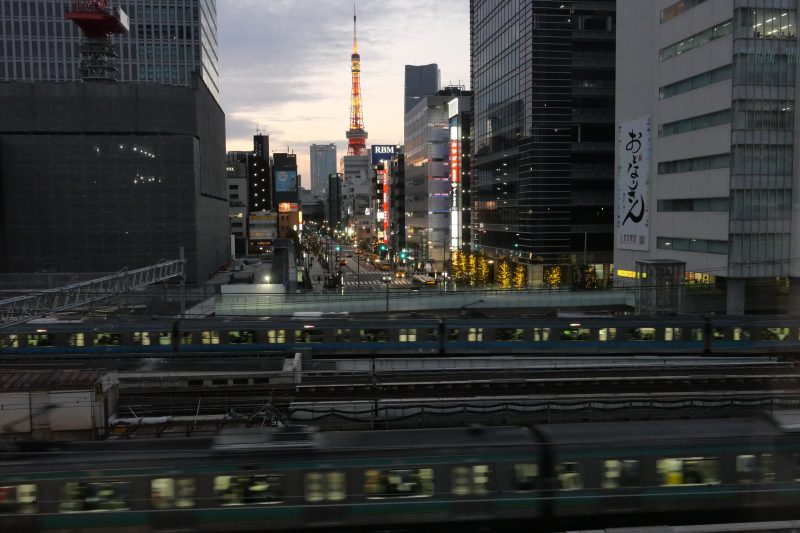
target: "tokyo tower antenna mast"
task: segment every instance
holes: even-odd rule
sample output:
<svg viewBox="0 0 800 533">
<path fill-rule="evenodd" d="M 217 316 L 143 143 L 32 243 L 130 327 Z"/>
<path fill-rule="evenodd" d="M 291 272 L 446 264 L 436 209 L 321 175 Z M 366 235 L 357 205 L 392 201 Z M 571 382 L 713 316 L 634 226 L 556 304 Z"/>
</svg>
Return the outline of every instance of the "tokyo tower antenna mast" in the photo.
<svg viewBox="0 0 800 533">
<path fill-rule="evenodd" d="M 360 57 L 358 50 L 356 23 L 356 13 L 354 4 L 354 32 L 353 51 L 351 57 L 351 69 L 352 81 L 351 96 L 350 119 L 350 126 L 346 134 L 348 141 L 348 155 L 353 155 L 357 156 L 366 155 L 366 140 L 368 136 L 364 129 L 361 94 L 360 73 Z"/>
</svg>

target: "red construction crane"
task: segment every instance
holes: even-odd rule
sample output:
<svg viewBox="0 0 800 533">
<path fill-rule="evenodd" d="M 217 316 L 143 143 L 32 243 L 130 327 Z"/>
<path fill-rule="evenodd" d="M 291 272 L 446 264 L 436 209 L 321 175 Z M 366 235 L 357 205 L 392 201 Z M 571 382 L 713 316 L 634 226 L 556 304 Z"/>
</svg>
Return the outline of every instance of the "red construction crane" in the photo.
<svg viewBox="0 0 800 533">
<path fill-rule="evenodd" d="M 82 79 L 86 81 L 94 80 L 115 81 L 117 69 L 115 65 L 116 54 L 111 41 L 111 35 L 116 34 L 126 34 L 129 30 L 129 18 L 121 8 L 109 6 L 108 0 L 74 0 L 70 10 L 66 12 L 65 18 L 74 22 L 80 27 L 85 37 L 84 41 L 81 46 L 81 63 L 80 67 Z"/>
</svg>

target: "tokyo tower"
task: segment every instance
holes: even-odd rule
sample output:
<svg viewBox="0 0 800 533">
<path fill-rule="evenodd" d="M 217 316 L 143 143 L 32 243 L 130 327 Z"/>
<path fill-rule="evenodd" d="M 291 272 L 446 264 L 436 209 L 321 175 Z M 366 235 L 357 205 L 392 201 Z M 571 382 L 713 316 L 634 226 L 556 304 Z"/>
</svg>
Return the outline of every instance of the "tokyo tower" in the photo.
<svg viewBox="0 0 800 533">
<path fill-rule="evenodd" d="M 348 156 L 359 156 L 366 155 L 366 145 L 367 133 L 364 129 L 361 95 L 360 72 L 360 57 L 358 50 L 356 24 L 356 15 L 354 6 L 354 32 L 353 51 L 351 57 L 351 69 L 352 81 L 351 96 L 350 119 L 350 126 L 346 134 L 348 141 Z"/>
</svg>

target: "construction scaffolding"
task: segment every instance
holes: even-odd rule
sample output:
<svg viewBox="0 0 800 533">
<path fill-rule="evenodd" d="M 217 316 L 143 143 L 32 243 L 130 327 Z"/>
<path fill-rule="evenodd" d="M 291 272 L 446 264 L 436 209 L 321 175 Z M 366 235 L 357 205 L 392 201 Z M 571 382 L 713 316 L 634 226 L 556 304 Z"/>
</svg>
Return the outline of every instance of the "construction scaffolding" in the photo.
<svg viewBox="0 0 800 533">
<path fill-rule="evenodd" d="M 112 275 L 92 280 L 75 283 L 25 296 L 17 297 L 0 301 L 0 328 L 21 323 L 116 296 L 150 285 L 176 278 L 184 278 L 185 260 L 177 259 L 130 271 L 124 270 Z"/>
</svg>

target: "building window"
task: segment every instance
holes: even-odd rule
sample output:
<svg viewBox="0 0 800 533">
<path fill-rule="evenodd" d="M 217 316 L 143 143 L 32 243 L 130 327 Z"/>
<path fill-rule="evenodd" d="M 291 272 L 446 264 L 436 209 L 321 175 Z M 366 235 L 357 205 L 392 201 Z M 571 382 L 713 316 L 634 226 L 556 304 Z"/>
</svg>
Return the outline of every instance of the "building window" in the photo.
<svg viewBox="0 0 800 533">
<path fill-rule="evenodd" d="M 702 253 L 721 254 L 728 254 L 728 241 L 719 241 L 700 239 L 684 238 L 662 237 L 657 237 L 657 248 L 667 250 L 672 250 L 689 251 Z"/>
<path fill-rule="evenodd" d="M 661 162 L 658 165 L 658 171 L 659 175 L 700 171 L 726 168 L 730 168 L 730 154 L 717 154 L 708 156 Z"/>
<path fill-rule="evenodd" d="M 659 90 L 659 99 L 666 99 L 686 92 L 704 87 L 712 84 L 731 79 L 732 73 L 731 65 L 727 65 L 722 67 L 693 76 L 668 85 L 662 86 Z"/>
<path fill-rule="evenodd" d="M 711 113 L 701 115 L 663 124 L 659 126 L 659 136 L 664 137 L 684 133 L 731 123 L 731 109 L 727 109 Z"/>
<path fill-rule="evenodd" d="M 736 37 L 759 39 L 792 39 L 796 37 L 796 11 L 787 9 L 761 8 L 748 7 L 735 10 L 737 23 Z"/>
<path fill-rule="evenodd" d="M 707 0 L 678 0 L 678 1 L 670 5 L 661 11 L 661 15 L 660 19 L 661 23 L 666 22 L 706 1 Z"/>
<path fill-rule="evenodd" d="M 658 212 L 724 212 L 729 210 L 729 202 L 728 198 L 695 198 L 693 199 L 682 199 L 658 200 L 657 206 Z"/>
<path fill-rule="evenodd" d="M 732 20 L 728 20 L 703 31 L 661 49 L 659 53 L 659 61 L 663 61 L 680 54 L 687 52 L 692 49 L 697 48 L 713 40 L 730 34 L 732 30 Z"/>
</svg>

